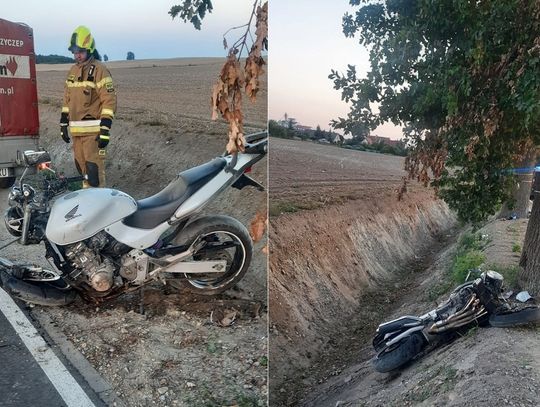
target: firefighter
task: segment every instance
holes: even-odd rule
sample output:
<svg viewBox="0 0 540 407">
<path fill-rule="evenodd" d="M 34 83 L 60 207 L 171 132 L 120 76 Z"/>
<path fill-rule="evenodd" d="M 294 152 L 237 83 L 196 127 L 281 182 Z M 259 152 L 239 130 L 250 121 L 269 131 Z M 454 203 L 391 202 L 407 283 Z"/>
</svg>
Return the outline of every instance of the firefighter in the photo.
<svg viewBox="0 0 540 407">
<path fill-rule="evenodd" d="M 68 49 L 73 53 L 76 63 L 70 70 L 65 85 L 60 124 L 62 138 L 67 144 L 73 139 L 73 148 L 75 164 L 80 174 L 87 176 L 87 181 L 83 181 L 83 187 L 105 187 L 105 149 L 109 143 L 110 131 L 116 108 L 116 93 L 110 72 L 100 61 L 100 57 L 95 47 L 95 41 L 87 27 L 79 26 L 73 32 Z"/>
</svg>

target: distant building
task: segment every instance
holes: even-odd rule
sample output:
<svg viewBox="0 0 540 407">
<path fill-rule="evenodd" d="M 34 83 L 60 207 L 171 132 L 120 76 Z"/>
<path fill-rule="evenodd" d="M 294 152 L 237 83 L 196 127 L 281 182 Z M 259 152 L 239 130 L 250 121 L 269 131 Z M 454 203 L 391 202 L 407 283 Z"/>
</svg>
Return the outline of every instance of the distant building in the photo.
<svg viewBox="0 0 540 407">
<path fill-rule="evenodd" d="M 374 135 L 370 135 L 365 137 L 365 138 L 362 142 L 362 144 L 370 145 L 375 144 L 382 143 L 393 147 L 398 146 L 401 141 L 402 140 L 393 140 L 387 137 L 378 136 Z"/>
<path fill-rule="evenodd" d="M 330 141 L 334 144 L 340 144 L 344 141 L 344 137 L 341 135 L 337 133 L 332 133 L 331 135 L 331 139 Z"/>
<path fill-rule="evenodd" d="M 308 126 L 300 125 L 301 124 L 297 124 L 293 127 L 295 130 L 304 131 L 309 131 L 313 130 L 312 127 Z"/>
</svg>

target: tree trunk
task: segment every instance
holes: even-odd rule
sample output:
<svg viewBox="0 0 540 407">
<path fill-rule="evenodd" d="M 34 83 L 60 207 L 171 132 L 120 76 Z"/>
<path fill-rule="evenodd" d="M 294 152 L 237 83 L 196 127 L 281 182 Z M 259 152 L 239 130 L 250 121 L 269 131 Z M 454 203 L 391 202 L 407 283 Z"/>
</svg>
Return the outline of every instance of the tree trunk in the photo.
<svg viewBox="0 0 540 407">
<path fill-rule="evenodd" d="M 540 294 L 540 176 L 535 176 L 533 186 L 533 196 L 534 196 L 532 209 L 528 224 L 523 246 L 523 250 L 521 255 L 520 262 L 521 269 L 518 275 L 518 283 L 522 289 L 528 290 L 532 295 L 536 295 Z"/>
<path fill-rule="evenodd" d="M 527 156 L 522 161 L 519 166 L 520 169 L 528 169 L 516 174 L 517 181 L 513 191 L 512 202 L 510 203 L 505 203 L 499 213 L 498 218 L 502 218 L 507 219 L 514 216 L 517 218 L 527 218 L 530 204 L 530 199 L 531 185 L 533 181 L 534 170 L 533 169 L 536 164 L 536 150 L 533 148 Z"/>
</svg>

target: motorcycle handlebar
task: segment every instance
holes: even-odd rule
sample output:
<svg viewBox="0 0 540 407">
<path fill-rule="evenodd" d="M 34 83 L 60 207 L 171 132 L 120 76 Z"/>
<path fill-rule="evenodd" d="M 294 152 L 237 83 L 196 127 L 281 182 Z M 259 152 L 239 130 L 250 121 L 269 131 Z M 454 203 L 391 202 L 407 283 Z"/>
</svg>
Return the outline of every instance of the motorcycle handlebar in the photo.
<svg viewBox="0 0 540 407">
<path fill-rule="evenodd" d="M 75 177 L 66 177 L 65 180 L 66 183 L 77 182 L 85 181 L 88 178 L 85 176 L 79 176 Z"/>
<path fill-rule="evenodd" d="M 260 131 L 262 132 L 254 133 L 250 134 L 245 136 L 246 143 L 252 143 L 259 140 L 264 139 L 268 137 L 268 132 L 266 131 Z"/>
<path fill-rule="evenodd" d="M 73 182 L 78 182 L 86 180 L 88 178 L 85 176 L 78 176 L 74 177 L 62 177 L 54 180 L 46 181 L 47 189 L 55 195 L 62 192 L 66 190 L 69 184 Z"/>
<path fill-rule="evenodd" d="M 245 153 L 248 154 L 266 154 L 267 152 L 267 147 L 268 143 L 267 138 L 263 140 L 258 142 L 254 144 L 247 144 L 245 149 Z"/>
</svg>

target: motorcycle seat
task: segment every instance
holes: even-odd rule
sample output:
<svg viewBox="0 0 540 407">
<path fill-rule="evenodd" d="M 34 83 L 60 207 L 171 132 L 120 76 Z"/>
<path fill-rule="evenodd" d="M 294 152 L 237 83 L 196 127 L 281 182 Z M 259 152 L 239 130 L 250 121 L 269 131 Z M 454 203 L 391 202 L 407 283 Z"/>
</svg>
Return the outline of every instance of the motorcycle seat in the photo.
<svg viewBox="0 0 540 407">
<path fill-rule="evenodd" d="M 219 157 L 211 161 L 202 165 L 188 169 L 178 174 L 177 178 L 161 191 L 152 196 L 137 201 L 137 211 L 124 219 L 123 223 L 128 226 L 143 229 L 152 229 L 164 222 L 171 217 L 181 204 L 196 192 L 222 170 L 226 164 L 226 159 Z"/>
</svg>

